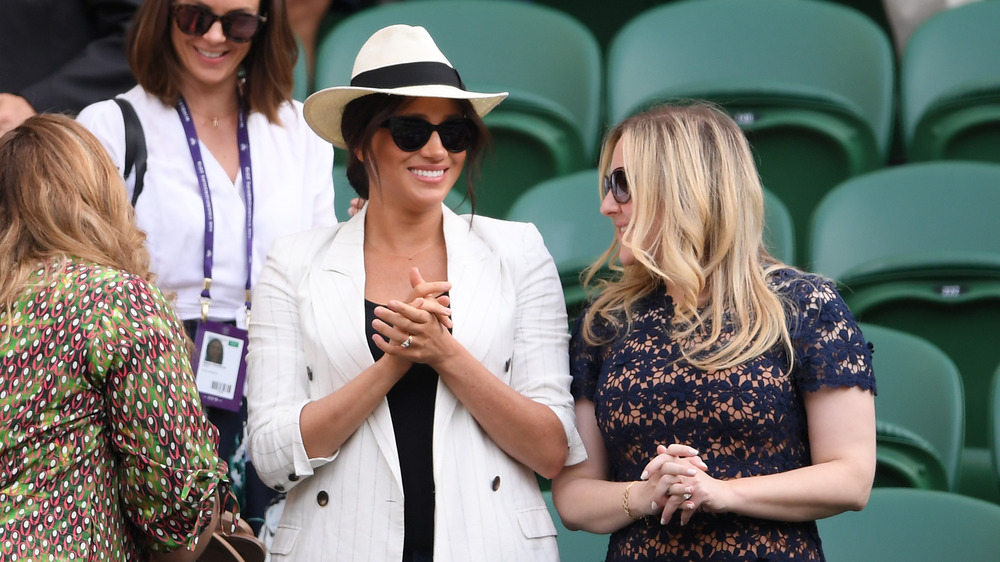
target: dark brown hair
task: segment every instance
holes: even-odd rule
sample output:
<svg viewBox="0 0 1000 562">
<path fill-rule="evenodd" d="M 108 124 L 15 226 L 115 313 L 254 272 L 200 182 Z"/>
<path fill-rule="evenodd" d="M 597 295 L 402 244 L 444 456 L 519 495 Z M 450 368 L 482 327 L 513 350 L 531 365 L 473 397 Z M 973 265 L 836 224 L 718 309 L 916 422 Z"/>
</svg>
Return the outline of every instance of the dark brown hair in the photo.
<svg viewBox="0 0 1000 562">
<path fill-rule="evenodd" d="M 386 120 L 397 112 L 399 108 L 416 98 L 389 94 L 369 94 L 353 100 L 345 106 L 341 122 L 341 131 L 347 147 L 347 164 L 346 169 L 348 181 L 359 196 L 365 199 L 369 199 L 369 177 L 378 179 L 377 165 L 371 146 L 374 135 Z M 467 150 L 466 171 L 466 196 L 474 213 L 475 207 L 475 199 L 473 187 L 474 178 L 478 176 L 484 151 L 490 141 L 489 131 L 468 100 L 455 99 L 463 114 L 475 123 L 478 133 L 471 147 Z M 359 148 L 364 156 L 364 163 L 359 159 L 355 153 Z"/>
<path fill-rule="evenodd" d="M 298 48 L 286 12 L 285 0 L 260 0 L 260 14 L 268 19 L 253 39 L 249 50 L 242 62 L 245 75 L 243 94 L 248 110 L 262 113 L 271 123 L 278 123 L 278 108 L 290 99 L 293 86 L 293 69 L 298 56 Z M 147 91 L 169 106 L 175 105 L 180 95 L 178 86 L 182 68 L 171 41 L 171 10 L 174 0 L 144 0 L 133 19 L 126 46 L 129 63 L 138 83 Z"/>
</svg>

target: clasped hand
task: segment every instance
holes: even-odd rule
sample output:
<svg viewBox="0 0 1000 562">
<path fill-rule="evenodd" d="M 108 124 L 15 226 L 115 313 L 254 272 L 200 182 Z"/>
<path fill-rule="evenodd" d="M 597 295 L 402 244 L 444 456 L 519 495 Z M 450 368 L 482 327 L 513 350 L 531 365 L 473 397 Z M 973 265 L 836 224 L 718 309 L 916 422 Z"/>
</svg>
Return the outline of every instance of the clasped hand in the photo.
<svg viewBox="0 0 1000 562">
<path fill-rule="evenodd" d="M 724 510 L 724 482 L 711 477 L 705 471 L 709 468 L 698 455 L 698 451 L 686 445 L 673 444 L 668 447 L 657 445 L 657 455 L 647 464 L 640 479 L 645 482 L 643 498 L 651 498 L 649 508 L 653 515 L 660 514 L 660 524 L 666 524 L 677 510 L 681 510 L 680 521 L 681 525 L 686 525 L 697 510 L 716 512 Z"/>
<path fill-rule="evenodd" d="M 410 282 L 412 289 L 404 301 L 391 300 L 386 306 L 375 307 L 376 318 L 372 325 L 378 333 L 373 337 L 373 341 L 384 353 L 414 362 L 433 365 L 447 355 L 451 336 L 452 323 L 449 297 L 444 294 L 452 288 L 448 281 L 427 282 L 423 279 L 418 269 L 412 268 L 410 274 Z"/>
</svg>

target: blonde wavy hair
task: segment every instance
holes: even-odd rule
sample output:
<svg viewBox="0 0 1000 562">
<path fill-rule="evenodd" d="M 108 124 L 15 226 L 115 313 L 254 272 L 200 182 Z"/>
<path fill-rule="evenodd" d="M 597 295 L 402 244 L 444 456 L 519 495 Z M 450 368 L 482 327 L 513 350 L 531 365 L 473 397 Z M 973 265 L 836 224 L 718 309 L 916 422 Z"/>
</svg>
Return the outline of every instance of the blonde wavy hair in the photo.
<svg viewBox="0 0 1000 562">
<path fill-rule="evenodd" d="M 710 371 L 734 367 L 762 354 L 780 342 L 790 352 L 791 346 L 784 302 L 767 279 L 774 270 L 785 267 L 768 253 L 763 242 L 763 190 L 746 137 L 733 120 L 718 108 L 703 101 L 655 107 L 627 119 L 608 132 L 601 151 L 600 169 L 607 174 L 615 147 L 621 141 L 633 212 L 620 242 L 632 251 L 636 263 L 625 267 L 614 264 L 620 248 L 617 239 L 602 257 L 584 272 L 584 285 L 601 289 L 584 317 L 583 336 L 592 345 L 606 343 L 593 328 L 598 317 L 612 326 L 617 333 L 630 329 L 637 312 L 636 301 L 653 292 L 669 289 L 678 296 L 668 333 L 680 343 L 685 359 L 694 366 Z M 615 274 L 611 279 L 602 278 L 601 271 L 609 264 Z M 723 331 L 728 325 L 733 330 L 723 338 Z"/>
<path fill-rule="evenodd" d="M 22 294 L 34 273 L 45 263 L 55 263 L 44 275 L 46 280 L 55 274 L 70 257 L 134 274 L 148 281 L 153 280 L 149 270 L 149 256 L 144 245 L 145 235 L 134 226 L 132 207 L 126 197 L 122 178 L 101 144 L 89 131 L 68 116 L 43 114 L 32 117 L 0 138 L 0 272 L 0 307 L 7 308 Z"/>
</svg>

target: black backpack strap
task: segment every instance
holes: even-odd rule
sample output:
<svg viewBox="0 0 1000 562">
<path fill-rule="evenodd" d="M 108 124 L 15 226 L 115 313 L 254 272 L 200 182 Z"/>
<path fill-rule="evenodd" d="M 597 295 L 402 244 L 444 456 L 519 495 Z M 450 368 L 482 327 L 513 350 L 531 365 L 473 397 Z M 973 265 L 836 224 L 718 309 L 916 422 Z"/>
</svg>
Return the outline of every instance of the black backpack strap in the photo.
<svg viewBox="0 0 1000 562">
<path fill-rule="evenodd" d="M 117 97 L 113 100 L 119 105 L 123 118 L 125 130 L 125 147 L 124 178 L 128 178 L 134 167 L 135 175 L 135 184 L 131 202 L 134 207 L 143 188 L 143 182 L 146 169 L 146 162 L 147 154 L 143 129 L 137 114 L 131 104 L 122 98 Z"/>
</svg>

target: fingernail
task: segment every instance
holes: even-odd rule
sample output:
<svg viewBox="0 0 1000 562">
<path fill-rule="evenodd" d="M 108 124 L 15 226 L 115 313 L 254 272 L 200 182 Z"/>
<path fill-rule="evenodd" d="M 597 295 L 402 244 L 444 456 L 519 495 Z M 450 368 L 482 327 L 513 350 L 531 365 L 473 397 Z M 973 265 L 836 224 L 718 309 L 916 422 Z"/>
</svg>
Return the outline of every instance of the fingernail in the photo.
<svg viewBox="0 0 1000 562">
<path fill-rule="evenodd" d="M 694 469 L 687 469 L 686 473 L 690 476 L 695 476 L 696 474 L 696 470 Z"/>
<path fill-rule="evenodd" d="M 655 501 L 651 503 L 651 508 L 654 512 L 655 511 L 658 509 L 658 506 L 656 502 Z"/>
<path fill-rule="evenodd" d="M 648 471 L 643 471 L 640 477 L 640 480 L 646 480 L 648 477 Z"/>
<path fill-rule="evenodd" d="M 693 455 L 698 455 L 699 453 L 700 452 L 696 449 L 692 448 L 690 450 L 690 454 Z"/>
<path fill-rule="evenodd" d="M 660 524 L 662 525 L 666 525 L 666 520 L 662 518 L 660 520 Z"/>
</svg>

